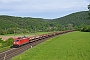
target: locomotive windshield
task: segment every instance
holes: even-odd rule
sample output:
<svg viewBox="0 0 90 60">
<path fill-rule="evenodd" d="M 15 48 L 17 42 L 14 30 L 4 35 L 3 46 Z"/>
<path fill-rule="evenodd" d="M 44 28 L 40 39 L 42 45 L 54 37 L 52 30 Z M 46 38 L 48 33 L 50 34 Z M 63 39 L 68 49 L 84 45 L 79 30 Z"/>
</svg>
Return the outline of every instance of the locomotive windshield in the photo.
<svg viewBox="0 0 90 60">
<path fill-rule="evenodd" d="M 14 40 L 14 42 L 18 42 L 20 40 Z"/>
</svg>

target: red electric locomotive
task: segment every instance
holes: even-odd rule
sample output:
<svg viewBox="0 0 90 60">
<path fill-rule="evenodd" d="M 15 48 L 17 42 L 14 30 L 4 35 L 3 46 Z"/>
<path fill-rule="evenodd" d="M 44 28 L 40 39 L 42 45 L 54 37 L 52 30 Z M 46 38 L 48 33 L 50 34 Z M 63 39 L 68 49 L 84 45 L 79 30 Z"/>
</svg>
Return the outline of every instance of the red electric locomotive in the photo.
<svg viewBox="0 0 90 60">
<path fill-rule="evenodd" d="M 25 37 L 19 37 L 14 39 L 13 47 L 14 45 L 14 47 L 18 47 L 29 42 L 29 38 L 24 36 Z"/>
</svg>

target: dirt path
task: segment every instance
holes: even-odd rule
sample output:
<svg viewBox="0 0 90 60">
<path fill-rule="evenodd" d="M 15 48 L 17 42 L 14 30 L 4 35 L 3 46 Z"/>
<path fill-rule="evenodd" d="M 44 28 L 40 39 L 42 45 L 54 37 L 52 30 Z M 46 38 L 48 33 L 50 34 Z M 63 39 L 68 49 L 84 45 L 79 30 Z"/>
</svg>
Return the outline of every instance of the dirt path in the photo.
<svg viewBox="0 0 90 60">
<path fill-rule="evenodd" d="M 6 40 L 11 37 L 14 38 L 14 36 L 0 36 L 1 39 L 2 37 L 2 40 Z M 18 37 L 17 35 L 16 37 Z"/>
<path fill-rule="evenodd" d="M 11 37 L 14 38 L 14 36 L 0 36 L 1 39 L 2 37 L 2 40 L 6 40 Z M 20 36 L 15 36 L 15 38 L 19 37 L 23 36 L 22 35 Z M 33 35 L 27 35 L 30 36 L 35 36 Z"/>
</svg>

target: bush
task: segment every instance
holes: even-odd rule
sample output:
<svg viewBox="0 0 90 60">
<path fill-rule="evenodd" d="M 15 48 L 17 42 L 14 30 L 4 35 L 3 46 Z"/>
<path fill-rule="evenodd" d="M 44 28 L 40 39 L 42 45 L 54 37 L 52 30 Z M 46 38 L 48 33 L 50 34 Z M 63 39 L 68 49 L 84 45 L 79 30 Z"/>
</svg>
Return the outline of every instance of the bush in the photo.
<svg viewBox="0 0 90 60">
<path fill-rule="evenodd" d="M 90 27 L 84 27 L 80 30 L 83 32 L 90 32 Z"/>
<path fill-rule="evenodd" d="M 1 37 L 0 39 L 0 43 L 4 42 L 3 41 Z"/>
<path fill-rule="evenodd" d="M 14 39 L 13 38 L 9 38 L 7 41 L 8 46 L 13 45 Z"/>
<path fill-rule="evenodd" d="M 2 42 L 2 46 L 4 47 L 13 45 L 13 43 L 14 39 L 12 38 L 11 38 L 7 39 L 7 40 Z"/>
</svg>

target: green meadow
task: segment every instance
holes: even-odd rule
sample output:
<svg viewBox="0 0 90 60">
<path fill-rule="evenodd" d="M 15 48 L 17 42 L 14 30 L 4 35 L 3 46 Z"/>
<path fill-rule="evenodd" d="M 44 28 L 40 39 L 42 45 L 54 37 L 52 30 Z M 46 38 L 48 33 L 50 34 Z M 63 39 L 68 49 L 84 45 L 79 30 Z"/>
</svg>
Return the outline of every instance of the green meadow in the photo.
<svg viewBox="0 0 90 60">
<path fill-rule="evenodd" d="M 51 38 L 48 40 L 40 44 L 39 44 L 36 46 L 30 49 L 29 49 L 21 54 L 17 56 L 16 56 L 10 60 L 90 60 L 90 32 L 82 32 L 74 31 L 76 32 L 71 32 L 66 34 L 60 35 L 53 38 Z"/>
</svg>

